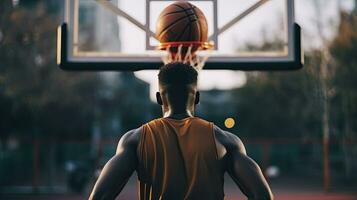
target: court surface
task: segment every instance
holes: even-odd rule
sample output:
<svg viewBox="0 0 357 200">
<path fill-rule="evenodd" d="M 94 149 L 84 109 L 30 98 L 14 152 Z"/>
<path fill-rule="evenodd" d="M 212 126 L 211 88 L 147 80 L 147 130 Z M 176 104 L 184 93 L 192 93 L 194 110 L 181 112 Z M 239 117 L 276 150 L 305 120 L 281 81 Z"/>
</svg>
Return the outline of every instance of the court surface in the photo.
<svg viewBox="0 0 357 200">
<path fill-rule="evenodd" d="M 283 192 L 275 195 L 275 200 L 357 200 L 357 194 L 339 194 L 337 193 L 325 194 L 317 192 L 295 193 L 283 193 Z M 4 195 L 2 199 L 13 200 L 29 200 L 33 199 L 38 200 L 59 200 L 63 199 L 72 200 L 79 200 L 86 199 L 86 198 L 81 196 L 75 195 L 30 195 L 32 196 L 26 195 L 17 195 L 15 196 L 9 195 L 5 196 Z M 132 195 L 122 195 L 118 199 L 126 200 L 130 200 L 135 199 L 136 194 Z M 240 196 L 230 196 L 226 199 L 228 200 L 245 199 L 244 197 L 239 195 Z"/>
<path fill-rule="evenodd" d="M 349 192 L 334 192 L 324 193 L 321 187 L 315 183 L 311 183 L 303 184 L 303 181 L 282 180 L 271 183 L 273 192 L 274 192 L 275 200 L 357 200 L 357 191 L 350 190 Z M 13 200 L 60 200 L 64 199 L 71 200 L 77 200 L 88 199 L 85 195 L 58 194 L 36 195 L 22 195 L 18 194 L 14 195 L 7 195 L 5 196 L 0 194 L 0 199 Z M 225 188 L 226 200 L 245 200 L 246 198 L 238 189 L 230 178 L 226 178 Z M 138 199 L 136 191 L 137 191 L 135 177 L 132 177 L 127 185 L 117 199 L 124 200 L 133 200 Z"/>
</svg>

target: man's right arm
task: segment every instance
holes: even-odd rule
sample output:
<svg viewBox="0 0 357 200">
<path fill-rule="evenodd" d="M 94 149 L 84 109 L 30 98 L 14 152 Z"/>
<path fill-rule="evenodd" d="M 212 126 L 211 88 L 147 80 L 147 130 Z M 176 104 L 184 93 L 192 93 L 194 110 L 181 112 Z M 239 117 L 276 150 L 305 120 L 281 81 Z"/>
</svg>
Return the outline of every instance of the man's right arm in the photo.
<svg viewBox="0 0 357 200">
<path fill-rule="evenodd" d="M 245 148 L 241 140 L 235 135 L 225 131 L 219 129 L 220 134 L 216 138 L 225 148 L 227 152 L 225 156 L 226 165 L 227 171 L 234 181 L 239 187 L 243 193 L 247 196 L 249 200 L 270 200 L 274 199 L 273 195 L 267 182 L 264 177 L 262 172 L 258 164 L 247 155 Z"/>
</svg>

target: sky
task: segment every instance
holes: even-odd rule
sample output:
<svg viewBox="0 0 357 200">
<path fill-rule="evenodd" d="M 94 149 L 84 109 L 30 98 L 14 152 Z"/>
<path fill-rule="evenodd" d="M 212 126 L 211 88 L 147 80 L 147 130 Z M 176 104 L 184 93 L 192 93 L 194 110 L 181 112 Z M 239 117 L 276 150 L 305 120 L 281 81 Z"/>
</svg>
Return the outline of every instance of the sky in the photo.
<svg viewBox="0 0 357 200">
<path fill-rule="evenodd" d="M 237 53 L 237 49 L 243 49 L 245 44 L 249 43 L 258 44 L 265 40 L 282 39 L 286 42 L 286 30 L 283 25 L 284 17 L 284 4 L 285 0 L 271 0 L 219 36 L 218 47 L 220 53 L 234 55 Z M 303 32 L 303 45 L 305 50 L 321 47 L 322 43 L 317 34 L 316 25 L 318 19 L 323 24 L 325 37 L 331 38 L 335 33 L 339 18 L 338 12 L 339 8 L 349 11 L 353 9 L 354 5 L 354 0 L 295 0 L 295 18 L 297 23 L 301 25 Z M 199 89 L 203 90 L 216 89 L 230 89 L 244 86 L 246 79 L 245 73 L 241 71 L 212 71 L 202 70 L 199 75 Z M 118 18 L 119 26 L 124 28 L 120 28 L 119 33 L 122 51 L 129 54 L 145 53 L 145 35 L 143 31 L 128 22 L 126 19 Z M 218 0 L 218 28 L 222 26 L 253 4 L 259 0 Z M 119 0 L 118 5 L 122 9 L 143 24 L 145 24 L 145 0 Z M 151 99 L 154 100 L 157 89 L 157 71 L 153 70 L 146 70 L 144 71 L 134 72 L 137 77 L 149 83 L 151 87 L 150 91 Z M 150 28 L 154 33 L 156 20 L 163 9 L 172 2 L 152 1 L 150 8 Z M 213 19 L 212 4 L 208 2 L 193 2 L 205 13 L 209 27 L 209 36 L 213 31 Z M 152 45 L 156 44 L 155 40 L 152 40 Z M 321 9 L 316 9 L 316 4 Z"/>
</svg>

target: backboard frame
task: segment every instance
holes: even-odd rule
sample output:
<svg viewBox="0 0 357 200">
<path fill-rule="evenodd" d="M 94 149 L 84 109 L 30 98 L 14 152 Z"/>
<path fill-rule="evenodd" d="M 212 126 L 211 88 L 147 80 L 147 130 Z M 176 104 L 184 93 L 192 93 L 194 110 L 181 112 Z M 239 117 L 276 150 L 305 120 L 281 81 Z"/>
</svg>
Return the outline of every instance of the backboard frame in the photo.
<svg viewBox="0 0 357 200">
<path fill-rule="evenodd" d="M 242 56 L 232 57 L 218 57 L 213 56 L 208 59 L 203 69 L 228 70 L 241 70 L 245 71 L 262 70 L 294 70 L 302 68 L 304 63 L 304 56 L 301 37 L 301 27 L 295 22 L 294 15 L 294 0 L 286 0 L 288 20 L 287 24 L 288 28 L 288 55 L 280 57 L 271 57 L 265 56 L 251 58 Z M 133 71 L 155 69 L 159 69 L 163 64 L 160 57 L 143 56 L 141 57 L 109 57 L 101 58 L 81 56 L 74 57 L 71 53 L 69 45 L 71 41 L 69 29 L 68 23 L 64 22 L 57 30 L 57 63 L 62 70 L 70 70 L 105 71 Z M 213 37 L 215 41 L 219 31 L 220 31 L 217 27 L 217 22 L 215 22 Z M 148 44 L 148 39 L 151 35 L 146 32 L 146 47 Z M 259 0 L 256 5 L 263 3 L 270 0 Z M 201 1 L 208 1 L 217 2 L 217 0 L 198 0 Z M 243 16 L 237 16 L 236 24 L 240 17 L 245 17 Z M 160 0 L 146 0 L 146 2 L 156 1 Z M 144 26 L 148 27 L 148 21 Z M 67 5 L 64 9 L 69 9 Z M 216 21 L 217 16 L 213 17 Z"/>
</svg>

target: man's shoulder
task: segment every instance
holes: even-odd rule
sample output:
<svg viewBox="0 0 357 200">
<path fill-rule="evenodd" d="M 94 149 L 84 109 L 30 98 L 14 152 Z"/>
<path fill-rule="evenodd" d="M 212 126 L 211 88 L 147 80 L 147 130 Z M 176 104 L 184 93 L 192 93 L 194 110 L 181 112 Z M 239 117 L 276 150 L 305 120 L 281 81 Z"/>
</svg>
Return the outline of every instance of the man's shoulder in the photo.
<svg viewBox="0 0 357 200">
<path fill-rule="evenodd" d="M 204 124 L 210 124 L 214 125 L 214 123 L 205 119 L 198 117 L 193 117 L 193 119 L 198 121 Z"/>
<path fill-rule="evenodd" d="M 228 131 L 223 130 L 219 127 L 215 125 L 214 126 L 214 131 L 216 140 L 224 146 L 227 150 L 228 151 L 233 150 L 237 150 L 243 152 L 241 153 L 245 153 L 245 148 L 243 143 L 240 138 L 236 135 Z"/>
<path fill-rule="evenodd" d="M 161 124 L 163 118 L 157 118 L 153 119 L 143 124 L 139 129 L 144 127 L 147 126 L 158 126 L 156 125 Z"/>
<path fill-rule="evenodd" d="M 132 140 L 138 135 L 140 135 L 142 127 L 141 125 L 141 127 L 134 129 L 130 130 L 123 135 L 122 137 L 128 140 Z"/>
<path fill-rule="evenodd" d="M 140 140 L 141 135 L 145 126 L 149 126 L 153 124 L 157 123 L 163 118 L 155 118 L 157 119 L 153 119 L 147 122 L 146 122 L 139 127 L 138 128 L 127 131 L 121 138 L 121 140 L 124 140 L 130 142 L 139 142 Z"/>
<path fill-rule="evenodd" d="M 134 129 L 131 130 L 127 132 L 120 138 L 117 150 L 117 153 L 119 149 L 124 147 L 128 148 L 130 147 L 137 148 L 135 147 L 139 144 L 142 127 L 141 125 L 141 127 Z"/>
</svg>

